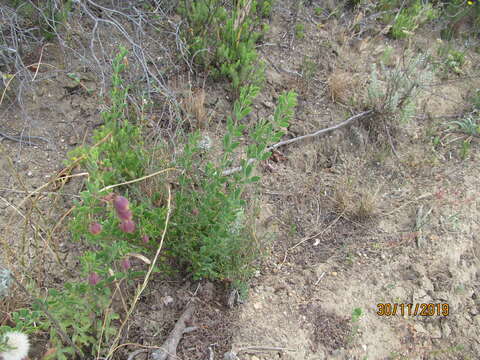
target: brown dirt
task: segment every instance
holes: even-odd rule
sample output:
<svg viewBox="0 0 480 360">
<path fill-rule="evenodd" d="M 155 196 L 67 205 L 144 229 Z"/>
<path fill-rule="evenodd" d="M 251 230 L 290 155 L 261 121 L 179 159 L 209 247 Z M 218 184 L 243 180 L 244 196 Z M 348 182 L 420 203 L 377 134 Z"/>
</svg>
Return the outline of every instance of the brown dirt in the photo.
<svg viewBox="0 0 480 360">
<path fill-rule="evenodd" d="M 410 121 L 394 139 L 397 158 L 388 142 L 369 138 L 367 130 L 359 124 L 337 131 L 326 137 L 292 145 L 281 149 L 287 159 L 259 169 L 263 176 L 258 200 L 261 210 L 256 221 L 257 236 L 270 240 L 266 246 L 268 253 L 250 287 L 248 301 L 230 310 L 226 305 L 228 292 L 222 284 L 194 283 L 181 278 L 155 281 L 143 296 L 124 340 L 154 346 L 161 344 L 189 300 L 196 296 L 199 305 L 194 324 L 199 330 L 185 335 L 179 347 L 179 357 L 183 359 L 207 359 L 211 347 L 217 360 L 232 348 L 241 360 L 292 359 L 476 359 L 480 353 L 479 234 L 479 203 L 480 175 L 478 145 L 474 139 L 468 158 L 461 160 L 459 142 L 445 130 L 443 116 L 462 113 L 470 89 L 478 87 L 475 66 L 470 66 L 468 74 L 427 88 L 427 94 L 418 100 L 421 114 Z M 28 147 L 5 140 L 0 145 L 0 218 L 1 240 L 9 244 L 9 248 L 26 254 L 21 260 L 32 273 L 40 287 L 62 282 L 78 264 L 78 245 L 71 244 L 64 228 L 46 241 L 46 232 L 25 229 L 51 228 L 72 205 L 72 196 L 46 196 L 35 204 L 43 212 L 36 223 L 26 223 L 8 204 L 18 206 L 24 197 L 20 191 L 38 188 L 60 169 L 67 152 L 80 143 L 100 122 L 99 98 L 80 92 L 69 92 L 72 82 L 61 74 L 54 74 L 37 84 L 34 91 L 24 99 L 24 110 L 30 120 L 26 125 L 24 115 L 14 106 L 4 109 L 0 128 L 47 137 L 51 143 Z M 372 61 L 378 61 L 388 42 L 394 49 L 394 63 L 398 63 L 407 45 L 413 47 L 432 43 L 439 33 L 434 29 L 418 33 L 412 42 L 391 40 L 381 35 L 359 45 L 351 40 L 344 23 L 353 17 L 320 21 L 311 7 L 302 8 L 296 20 L 305 23 L 305 38 L 291 40 L 294 29 L 292 1 L 279 1 L 273 12 L 270 33 L 259 51 L 268 64 L 266 86 L 256 103 L 250 122 L 272 113 L 271 105 L 282 91 L 294 88 L 300 95 L 295 118 L 289 129 L 289 138 L 338 123 L 360 109 L 357 85 L 362 89 Z M 202 124 L 192 122 L 218 142 L 225 113 L 230 106 L 223 86 L 207 83 L 205 94 L 206 115 L 199 107 L 204 95 L 199 95 L 185 105 Z M 378 316 L 379 303 L 449 304 L 449 316 Z M 78 194 L 83 182 L 77 178 L 63 187 L 64 194 Z M 44 60 L 53 63 L 59 60 L 52 45 Z M 4 306 L 7 312 L 26 301 L 20 298 Z M 306 71 L 304 57 L 314 60 L 314 72 Z M 431 145 L 432 133 L 441 135 L 441 147 Z M 357 322 L 351 319 L 355 308 L 363 312 Z M 478 55 L 468 52 L 472 64 L 478 63 Z M 33 207 L 28 204 L 18 210 L 27 214 Z M 12 252 L 7 258 L 13 263 L 16 253 Z M 371 31 L 376 34 L 382 29 L 372 26 Z M 61 267 L 54 260 L 59 255 Z"/>
</svg>

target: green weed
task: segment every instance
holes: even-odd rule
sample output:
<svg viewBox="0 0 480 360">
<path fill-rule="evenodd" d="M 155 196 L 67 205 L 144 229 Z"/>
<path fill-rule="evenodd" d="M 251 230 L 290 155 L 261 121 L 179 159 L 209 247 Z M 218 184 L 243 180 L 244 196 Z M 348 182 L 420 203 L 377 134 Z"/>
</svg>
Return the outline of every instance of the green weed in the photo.
<svg viewBox="0 0 480 360">
<path fill-rule="evenodd" d="M 223 77 L 229 80 L 234 91 L 238 97 L 240 87 L 251 84 L 258 87 L 263 81 L 263 74 L 264 66 L 259 60 L 255 48 L 257 43 L 263 35 L 264 27 L 259 30 L 261 17 L 270 15 L 271 9 L 271 1 L 262 1 L 259 6 L 258 1 L 238 0 L 232 8 L 227 8 L 221 0 L 202 0 L 193 2 L 185 0 L 178 7 L 179 14 L 185 18 L 188 26 L 185 36 L 195 63 L 212 72 L 213 76 L 219 78 Z"/>
<path fill-rule="evenodd" d="M 390 30 L 390 35 L 395 39 L 403 39 L 412 35 L 418 27 L 427 22 L 431 21 L 439 16 L 439 12 L 433 7 L 431 3 L 418 0 L 411 2 L 402 2 L 397 0 L 393 1 L 389 0 L 381 0 L 378 5 L 379 9 L 386 11 L 401 8 L 393 13 L 389 13 L 384 17 L 384 21 L 388 23 L 392 23 L 392 26 Z"/>
<path fill-rule="evenodd" d="M 305 25 L 301 23 L 299 23 L 295 25 L 295 37 L 298 39 L 303 39 L 305 36 Z"/>
</svg>

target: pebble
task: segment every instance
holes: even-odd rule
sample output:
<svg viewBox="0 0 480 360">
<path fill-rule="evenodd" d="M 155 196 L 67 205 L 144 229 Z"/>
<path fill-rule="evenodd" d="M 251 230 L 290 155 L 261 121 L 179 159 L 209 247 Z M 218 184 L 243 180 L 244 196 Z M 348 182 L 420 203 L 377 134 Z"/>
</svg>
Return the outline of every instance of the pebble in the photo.
<svg viewBox="0 0 480 360">
<path fill-rule="evenodd" d="M 234 351 L 228 351 L 230 352 L 225 353 L 223 358 L 225 359 L 223 360 L 237 360 L 239 359 L 236 354 L 236 353 L 232 352 Z"/>
<path fill-rule="evenodd" d="M 272 102 L 268 101 L 264 101 L 263 104 L 264 106 L 270 109 L 271 109 L 275 106 L 274 105 Z"/>
<path fill-rule="evenodd" d="M 169 296 L 167 296 L 163 298 L 163 303 L 165 306 L 169 306 L 173 304 L 174 302 L 174 301 L 173 297 Z"/>
</svg>

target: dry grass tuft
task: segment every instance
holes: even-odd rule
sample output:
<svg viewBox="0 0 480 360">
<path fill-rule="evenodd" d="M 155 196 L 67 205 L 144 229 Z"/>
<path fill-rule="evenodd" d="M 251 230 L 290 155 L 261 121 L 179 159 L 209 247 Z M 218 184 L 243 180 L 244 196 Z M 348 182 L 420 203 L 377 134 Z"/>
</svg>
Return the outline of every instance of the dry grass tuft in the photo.
<svg viewBox="0 0 480 360">
<path fill-rule="evenodd" d="M 352 73 L 339 70 L 336 70 L 328 77 L 327 82 L 329 94 L 330 97 L 333 102 L 337 102 L 346 105 L 353 105 L 359 103 L 359 94 L 363 94 L 362 84 L 357 74 L 352 74 Z"/>
<path fill-rule="evenodd" d="M 192 117 L 193 122 L 191 124 L 192 128 L 199 129 L 203 129 L 206 127 L 207 119 L 207 115 L 205 107 L 205 92 L 202 88 L 197 90 L 189 92 L 182 102 L 182 106 L 185 112 Z"/>
<path fill-rule="evenodd" d="M 351 179 L 344 181 L 346 180 L 341 181 L 335 186 L 334 193 L 334 197 L 336 204 L 336 211 L 340 214 L 344 214 L 348 217 L 360 221 L 366 221 L 375 217 L 378 212 L 378 203 L 377 194 L 371 187 L 363 186 L 356 181 Z"/>
</svg>

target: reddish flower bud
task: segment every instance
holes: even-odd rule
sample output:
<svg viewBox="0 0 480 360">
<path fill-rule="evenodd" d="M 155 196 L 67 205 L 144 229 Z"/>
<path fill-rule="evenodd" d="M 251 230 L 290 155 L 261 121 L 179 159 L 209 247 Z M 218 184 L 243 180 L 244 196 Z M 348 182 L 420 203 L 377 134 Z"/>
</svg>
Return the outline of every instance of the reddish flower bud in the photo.
<svg viewBox="0 0 480 360">
<path fill-rule="evenodd" d="M 119 227 L 123 232 L 128 233 L 133 233 L 135 230 L 135 223 L 131 220 L 123 220 L 119 225 Z"/>
<path fill-rule="evenodd" d="M 128 209 L 124 209 L 126 210 L 117 211 L 117 214 L 121 220 L 132 220 L 133 216 L 132 212 Z"/>
<path fill-rule="evenodd" d="M 197 216 L 199 215 L 199 210 L 196 208 L 195 207 L 192 211 L 192 215 Z"/>
<path fill-rule="evenodd" d="M 131 268 L 131 264 L 128 258 L 123 258 L 121 262 L 121 266 L 124 271 L 127 271 Z"/>
<path fill-rule="evenodd" d="M 114 200 L 114 205 L 117 212 L 124 211 L 128 210 L 129 206 L 129 202 L 125 197 L 121 196 L 116 196 Z"/>
<path fill-rule="evenodd" d="M 102 230 L 102 225 L 97 222 L 94 222 L 90 224 L 89 229 L 90 233 L 94 235 L 95 235 L 99 234 Z"/>
<path fill-rule="evenodd" d="M 94 286 L 98 284 L 99 283 L 101 279 L 99 275 L 97 273 L 93 272 L 89 275 L 88 280 L 88 282 L 89 284 Z"/>
<path fill-rule="evenodd" d="M 149 236 L 147 235 L 143 235 L 142 238 L 142 242 L 144 243 L 148 243 L 149 241 Z"/>
</svg>

